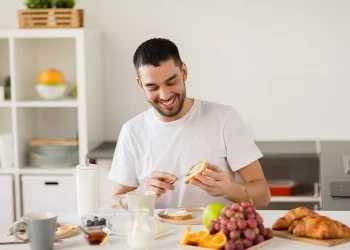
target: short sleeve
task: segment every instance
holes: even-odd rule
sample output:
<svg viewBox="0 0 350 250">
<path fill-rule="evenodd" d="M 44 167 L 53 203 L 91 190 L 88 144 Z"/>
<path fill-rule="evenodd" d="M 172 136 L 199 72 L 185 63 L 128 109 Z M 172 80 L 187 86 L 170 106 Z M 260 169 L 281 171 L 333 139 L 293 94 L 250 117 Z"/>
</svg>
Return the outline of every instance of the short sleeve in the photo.
<svg viewBox="0 0 350 250">
<path fill-rule="evenodd" d="M 118 183 L 122 185 L 133 187 L 137 187 L 139 184 L 136 171 L 136 165 L 135 163 L 136 159 L 136 155 L 133 149 L 130 137 L 125 125 L 124 125 L 121 130 L 117 143 L 113 158 L 111 169 L 108 177 L 109 179 Z"/>
<path fill-rule="evenodd" d="M 261 152 L 255 143 L 252 133 L 244 123 L 238 114 L 235 109 L 231 108 L 227 116 L 224 126 L 224 130 L 223 134 L 226 147 L 227 159 L 229 164 L 232 171 L 236 171 L 257 160 L 263 156 Z"/>
</svg>

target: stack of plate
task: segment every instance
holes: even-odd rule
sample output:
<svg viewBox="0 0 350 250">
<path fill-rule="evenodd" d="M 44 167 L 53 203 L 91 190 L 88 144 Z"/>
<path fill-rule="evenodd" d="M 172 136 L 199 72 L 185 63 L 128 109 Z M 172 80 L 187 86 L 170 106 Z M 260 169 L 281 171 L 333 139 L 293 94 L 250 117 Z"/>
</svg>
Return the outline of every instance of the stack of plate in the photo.
<svg viewBox="0 0 350 250">
<path fill-rule="evenodd" d="M 79 162 L 78 146 L 73 144 L 69 145 L 65 145 L 61 143 L 56 144 L 51 142 L 45 145 L 44 143 L 38 144 L 34 144 L 36 143 L 30 145 L 29 157 L 30 165 L 33 167 L 48 168 L 65 167 L 69 167 L 76 166 Z"/>
</svg>

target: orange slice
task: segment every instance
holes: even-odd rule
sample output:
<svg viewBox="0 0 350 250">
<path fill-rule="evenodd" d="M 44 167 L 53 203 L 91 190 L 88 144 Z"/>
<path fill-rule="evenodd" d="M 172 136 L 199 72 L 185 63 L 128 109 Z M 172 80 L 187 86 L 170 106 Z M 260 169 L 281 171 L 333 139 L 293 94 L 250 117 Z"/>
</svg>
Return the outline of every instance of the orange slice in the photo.
<svg viewBox="0 0 350 250">
<path fill-rule="evenodd" d="M 205 237 L 209 235 L 209 230 L 206 229 L 192 234 L 190 234 L 188 241 L 189 244 L 198 244 L 199 239 Z"/>
<path fill-rule="evenodd" d="M 209 235 L 213 237 L 208 238 L 208 236 L 206 237 L 201 238 L 200 240 L 204 247 L 216 249 L 220 249 L 224 247 L 227 241 L 227 239 L 226 235 L 221 232 L 219 232 L 213 235 Z"/>
<path fill-rule="evenodd" d="M 189 225 L 186 229 L 179 242 L 179 244 L 184 245 L 186 245 L 188 242 L 188 240 L 190 236 L 191 227 Z"/>
<path fill-rule="evenodd" d="M 206 247 L 206 243 L 210 241 L 214 236 L 215 235 L 210 235 L 209 233 L 209 235 L 202 237 L 198 239 L 197 245 L 201 247 Z"/>
</svg>

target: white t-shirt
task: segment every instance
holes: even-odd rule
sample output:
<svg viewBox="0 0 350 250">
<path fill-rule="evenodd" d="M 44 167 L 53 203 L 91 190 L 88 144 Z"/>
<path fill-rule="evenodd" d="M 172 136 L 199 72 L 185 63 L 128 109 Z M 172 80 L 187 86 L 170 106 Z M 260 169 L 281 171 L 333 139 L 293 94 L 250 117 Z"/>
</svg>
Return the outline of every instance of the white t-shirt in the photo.
<svg viewBox="0 0 350 250">
<path fill-rule="evenodd" d="M 137 187 L 144 184 L 152 171 L 163 171 L 179 176 L 188 171 L 190 167 L 200 161 L 205 160 L 220 167 L 224 171 L 234 176 L 234 172 L 262 157 L 262 154 L 256 145 L 251 134 L 237 113 L 232 107 L 211 102 L 196 99 L 190 111 L 183 118 L 170 122 L 163 122 L 156 116 L 154 107 L 152 107 L 125 123 L 122 128 L 117 143 L 109 178 L 120 184 L 133 187 Z M 172 208 L 186 206 L 205 206 L 213 202 L 218 202 L 230 205 L 230 202 L 220 197 L 212 197 L 203 190 L 191 184 L 184 184 L 183 179 L 175 183 L 175 190 L 167 192 L 156 200 L 156 208 Z"/>
</svg>

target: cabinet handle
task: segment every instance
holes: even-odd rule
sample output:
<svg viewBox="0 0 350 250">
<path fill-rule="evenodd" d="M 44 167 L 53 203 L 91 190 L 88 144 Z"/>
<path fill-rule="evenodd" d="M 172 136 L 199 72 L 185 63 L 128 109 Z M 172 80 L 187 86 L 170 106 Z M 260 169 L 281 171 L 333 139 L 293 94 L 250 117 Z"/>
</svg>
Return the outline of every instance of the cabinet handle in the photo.
<svg viewBox="0 0 350 250">
<path fill-rule="evenodd" d="M 51 182 L 47 181 L 46 180 L 45 185 L 58 185 L 58 182 Z"/>
</svg>

